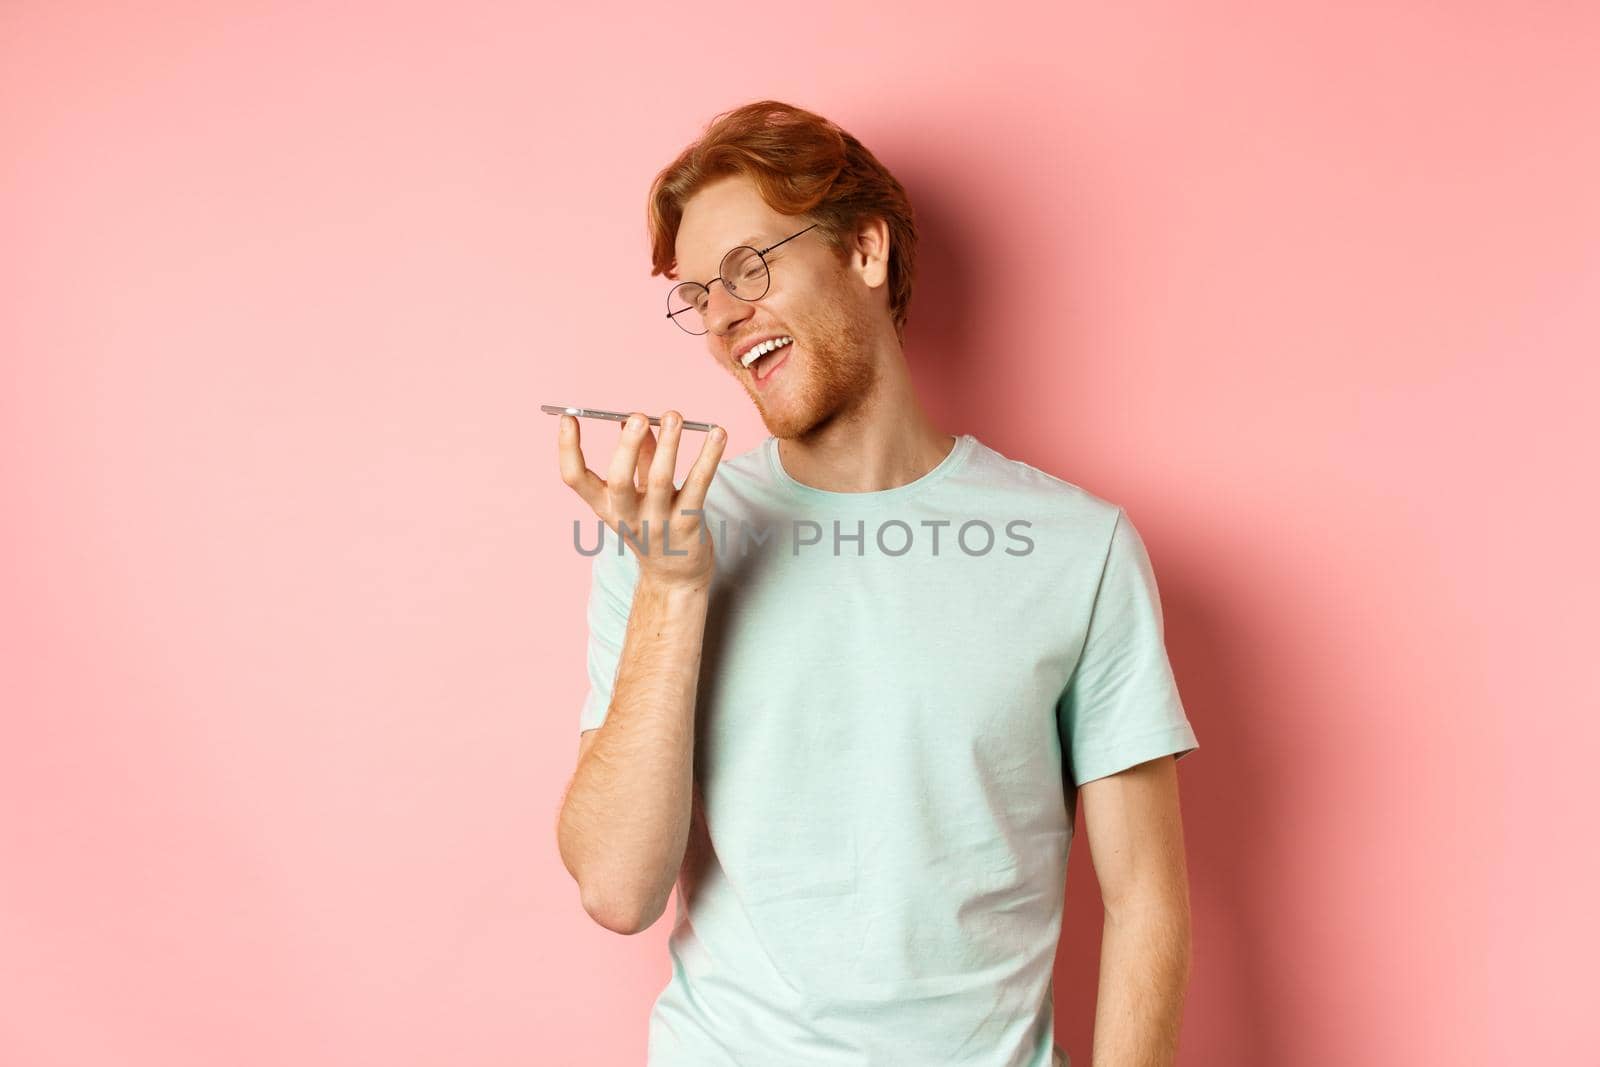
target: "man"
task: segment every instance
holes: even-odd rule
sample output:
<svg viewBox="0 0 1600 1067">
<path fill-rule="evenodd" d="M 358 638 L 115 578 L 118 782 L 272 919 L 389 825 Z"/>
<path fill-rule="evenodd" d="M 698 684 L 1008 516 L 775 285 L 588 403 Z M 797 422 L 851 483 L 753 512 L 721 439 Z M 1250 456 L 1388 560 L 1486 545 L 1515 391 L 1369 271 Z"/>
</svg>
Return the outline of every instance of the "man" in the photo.
<svg viewBox="0 0 1600 1067">
<path fill-rule="evenodd" d="M 1046 1066 L 1068 1062 L 1054 1042 L 1052 971 L 1060 933 L 1067 855 L 1080 796 L 1106 911 L 1093 1058 L 1097 1067 L 1172 1064 L 1189 968 L 1189 909 L 1175 766 L 1197 747 L 1165 653 L 1158 588 L 1141 538 L 1118 505 L 931 423 L 914 394 L 902 345 L 914 270 L 915 222 L 903 188 L 857 140 L 816 114 L 765 100 L 725 114 L 656 179 L 649 202 L 655 271 L 673 280 L 664 329 L 701 335 L 711 359 L 746 389 L 772 436 L 724 463 L 721 430 L 709 434 L 681 488 L 673 483 L 682 417 L 666 411 L 657 438 L 634 412 L 603 479 L 584 465 L 576 418 L 560 418 L 561 475 L 613 533 L 592 561 L 587 697 L 577 768 L 560 813 L 558 845 L 591 917 L 624 934 L 648 928 L 680 890 L 669 946 L 673 974 L 650 1012 L 648 1067 Z"/>
</svg>

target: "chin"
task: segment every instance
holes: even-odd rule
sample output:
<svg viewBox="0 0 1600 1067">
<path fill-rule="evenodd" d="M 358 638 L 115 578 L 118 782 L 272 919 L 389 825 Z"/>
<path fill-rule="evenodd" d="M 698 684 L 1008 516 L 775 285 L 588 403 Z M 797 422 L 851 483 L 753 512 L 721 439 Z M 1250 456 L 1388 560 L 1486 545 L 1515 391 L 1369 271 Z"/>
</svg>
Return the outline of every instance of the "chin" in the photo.
<svg viewBox="0 0 1600 1067">
<path fill-rule="evenodd" d="M 776 412 L 770 411 L 758 402 L 758 412 L 769 433 L 775 438 L 792 439 L 802 436 L 816 421 L 813 413 L 807 410 L 788 407 Z"/>
<path fill-rule="evenodd" d="M 769 433 L 779 439 L 800 440 L 806 438 L 831 417 L 831 413 L 809 404 L 800 404 L 774 413 L 758 406 L 758 410 Z"/>
</svg>

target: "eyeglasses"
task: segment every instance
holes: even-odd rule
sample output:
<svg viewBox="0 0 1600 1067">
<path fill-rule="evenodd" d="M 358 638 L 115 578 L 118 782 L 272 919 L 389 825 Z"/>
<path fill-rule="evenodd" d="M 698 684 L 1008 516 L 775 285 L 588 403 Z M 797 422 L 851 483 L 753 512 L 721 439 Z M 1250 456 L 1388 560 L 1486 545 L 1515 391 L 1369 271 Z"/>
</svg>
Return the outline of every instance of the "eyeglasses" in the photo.
<svg viewBox="0 0 1600 1067">
<path fill-rule="evenodd" d="M 739 245 L 725 255 L 719 268 L 719 276 L 706 285 L 690 281 L 681 282 L 672 288 L 668 297 L 667 317 L 686 332 L 696 336 L 707 332 L 706 313 L 709 303 L 709 285 L 721 280 L 726 291 L 738 299 L 753 302 L 764 296 L 770 286 L 770 270 L 765 257 L 766 253 L 820 225 L 815 223 L 763 249 Z"/>
</svg>

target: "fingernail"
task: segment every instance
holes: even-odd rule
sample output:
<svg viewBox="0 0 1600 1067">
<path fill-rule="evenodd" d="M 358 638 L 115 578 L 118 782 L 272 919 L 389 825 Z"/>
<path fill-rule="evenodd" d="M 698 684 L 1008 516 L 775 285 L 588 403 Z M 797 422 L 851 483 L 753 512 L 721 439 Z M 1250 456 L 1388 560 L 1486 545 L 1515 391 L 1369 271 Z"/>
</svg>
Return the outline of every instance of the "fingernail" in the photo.
<svg viewBox="0 0 1600 1067">
<path fill-rule="evenodd" d="M 676 428 L 678 424 L 678 419 L 675 414 L 669 413 L 662 417 L 662 424 L 663 428 Z"/>
<path fill-rule="evenodd" d="M 725 436 L 725 433 L 721 427 L 715 427 L 711 432 L 710 436 L 713 441 L 717 443 L 721 443 Z"/>
<path fill-rule="evenodd" d="M 629 430 L 639 430 L 643 424 L 641 417 L 637 415 L 629 416 L 627 425 Z"/>
</svg>

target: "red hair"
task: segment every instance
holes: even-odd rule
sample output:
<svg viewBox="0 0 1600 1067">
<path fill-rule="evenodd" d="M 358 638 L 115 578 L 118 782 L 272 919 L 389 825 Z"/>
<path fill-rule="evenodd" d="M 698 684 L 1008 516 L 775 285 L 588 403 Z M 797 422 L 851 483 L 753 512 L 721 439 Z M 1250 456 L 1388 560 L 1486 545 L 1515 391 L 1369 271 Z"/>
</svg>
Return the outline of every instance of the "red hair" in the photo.
<svg viewBox="0 0 1600 1067">
<path fill-rule="evenodd" d="M 707 182 L 739 173 L 752 179 L 764 202 L 776 212 L 808 218 L 843 263 L 849 260 L 848 242 L 861 219 L 882 218 L 890 231 L 888 283 L 891 313 L 897 333 L 903 338 L 914 274 L 917 233 L 913 210 L 902 185 L 857 139 L 821 115 L 778 101 L 764 99 L 718 115 L 702 135 L 654 178 L 648 198 L 648 227 L 651 243 L 652 275 L 674 276 L 676 239 L 685 202 Z"/>
</svg>

